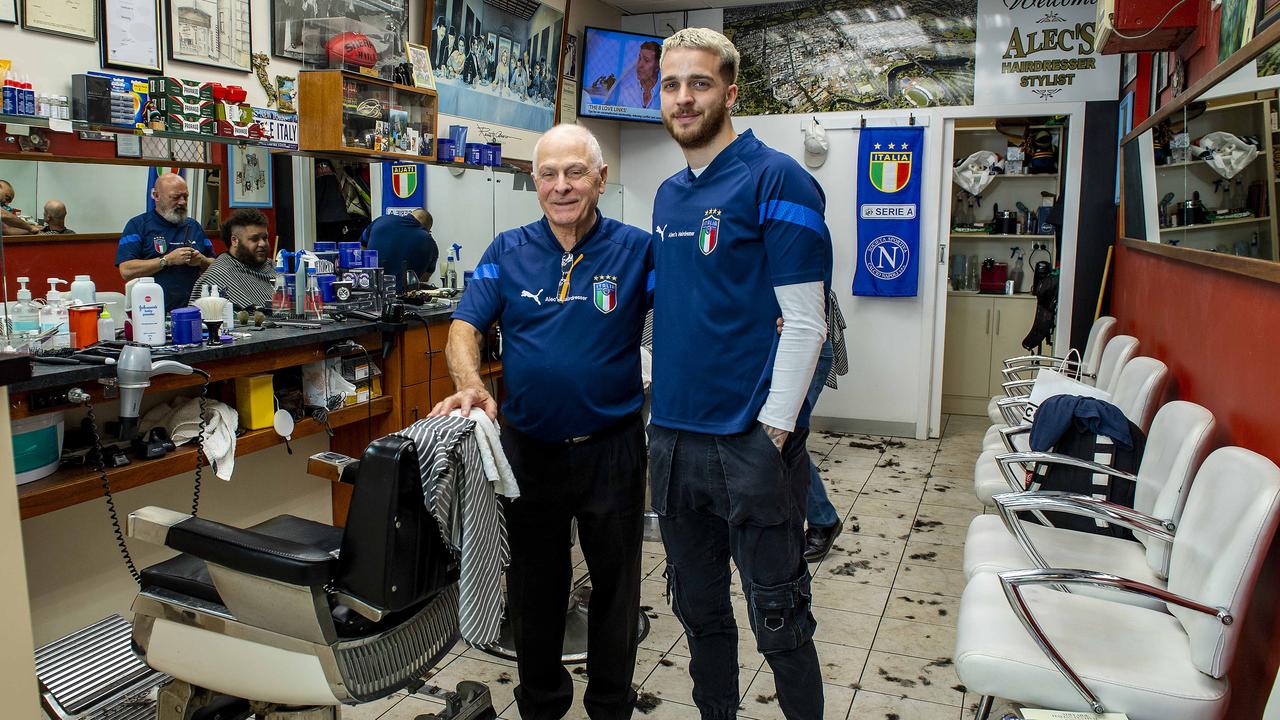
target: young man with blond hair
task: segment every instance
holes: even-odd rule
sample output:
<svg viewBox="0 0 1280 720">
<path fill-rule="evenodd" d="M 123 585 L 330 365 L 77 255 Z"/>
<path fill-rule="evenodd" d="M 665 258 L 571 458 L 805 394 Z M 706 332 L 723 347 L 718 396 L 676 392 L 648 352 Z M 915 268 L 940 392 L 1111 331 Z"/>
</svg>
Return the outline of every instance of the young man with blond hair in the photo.
<svg viewBox="0 0 1280 720">
<path fill-rule="evenodd" d="M 809 479 L 806 445 L 809 410 L 806 397 L 826 334 L 825 292 L 831 278 L 832 254 L 821 187 L 795 160 L 767 147 L 749 131 L 736 135 L 729 114 L 737 98 L 738 51 L 721 33 L 695 28 L 679 31 L 664 42 L 661 60 L 661 104 L 663 123 L 682 150 L 688 165 L 663 183 L 655 197 L 653 247 L 655 270 L 652 419 L 650 429 L 652 504 L 658 515 L 668 558 L 667 577 L 674 610 L 688 634 L 694 699 L 704 720 L 735 718 L 739 702 L 736 625 L 730 600 L 730 557 L 738 568 L 757 645 L 774 676 L 781 707 L 788 720 L 819 720 L 824 715 L 821 674 L 813 637 L 816 624 L 810 610 L 812 591 L 804 553 L 804 508 Z M 779 314 L 784 321 L 780 336 L 774 328 Z"/>
</svg>

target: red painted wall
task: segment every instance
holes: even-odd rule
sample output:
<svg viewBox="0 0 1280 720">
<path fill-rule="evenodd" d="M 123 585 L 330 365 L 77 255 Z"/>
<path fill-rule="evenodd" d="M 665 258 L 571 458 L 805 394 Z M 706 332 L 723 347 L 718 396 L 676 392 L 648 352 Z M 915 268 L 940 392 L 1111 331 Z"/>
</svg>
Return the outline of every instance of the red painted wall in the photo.
<svg viewBox="0 0 1280 720">
<path fill-rule="evenodd" d="M 1280 426 L 1274 409 L 1280 397 L 1280 375 L 1276 363 L 1276 351 L 1280 344 L 1280 285 L 1119 247 L 1116 254 L 1111 309 L 1119 321 L 1120 331 L 1141 339 L 1141 354 L 1158 358 L 1168 365 L 1174 378 L 1172 397 L 1199 403 L 1214 413 L 1221 428 L 1221 443 L 1247 447 L 1280 463 Z M 1280 542 L 1272 547 L 1246 620 L 1241 648 L 1230 675 L 1232 690 L 1230 717 L 1260 718 L 1280 662 Z"/>
</svg>

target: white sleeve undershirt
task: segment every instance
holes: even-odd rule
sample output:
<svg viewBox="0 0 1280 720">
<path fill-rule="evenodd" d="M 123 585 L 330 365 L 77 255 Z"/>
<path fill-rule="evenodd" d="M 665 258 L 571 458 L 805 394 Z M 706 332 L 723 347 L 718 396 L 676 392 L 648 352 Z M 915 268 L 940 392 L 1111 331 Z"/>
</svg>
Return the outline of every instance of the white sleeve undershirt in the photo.
<svg viewBox="0 0 1280 720">
<path fill-rule="evenodd" d="M 822 282 L 809 282 L 775 287 L 774 291 L 782 314 L 784 325 L 775 358 L 769 395 L 758 416 L 759 422 L 792 433 L 814 375 L 822 346 L 826 338 L 825 293 Z"/>
</svg>

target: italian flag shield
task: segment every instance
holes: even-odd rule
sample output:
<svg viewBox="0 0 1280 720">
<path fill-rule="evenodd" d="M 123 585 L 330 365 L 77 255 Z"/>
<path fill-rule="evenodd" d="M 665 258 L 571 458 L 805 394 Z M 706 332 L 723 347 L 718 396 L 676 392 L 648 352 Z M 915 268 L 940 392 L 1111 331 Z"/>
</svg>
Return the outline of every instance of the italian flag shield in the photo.
<svg viewBox="0 0 1280 720">
<path fill-rule="evenodd" d="M 392 182 L 393 190 L 397 197 L 402 198 L 408 198 L 412 196 L 417 187 L 418 179 L 417 168 L 413 166 L 407 166 L 405 167 L 395 167 L 392 171 Z"/>
<path fill-rule="evenodd" d="M 870 179 L 874 187 L 882 192 L 889 193 L 897 192 L 906 186 L 911 174 L 912 162 L 912 154 L 908 152 L 871 152 L 869 166 Z"/>
</svg>

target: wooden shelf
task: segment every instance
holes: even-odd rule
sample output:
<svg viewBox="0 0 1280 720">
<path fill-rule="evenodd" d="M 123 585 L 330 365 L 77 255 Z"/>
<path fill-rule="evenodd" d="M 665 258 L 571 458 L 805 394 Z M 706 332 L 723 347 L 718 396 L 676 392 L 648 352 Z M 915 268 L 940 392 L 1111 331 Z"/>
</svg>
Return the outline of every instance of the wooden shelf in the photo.
<svg viewBox="0 0 1280 720">
<path fill-rule="evenodd" d="M 1058 179 L 1059 175 L 1058 173 L 1041 173 L 1039 174 L 996 174 L 993 179 Z"/>
<path fill-rule="evenodd" d="M 1156 166 L 1157 171 L 1167 169 L 1195 166 L 1209 167 L 1206 161 L 1197 159 L 1173 163 L 1168 163 Z M 1249 164 L 1251 165 L 1264 157 L 1261 151 Z"/>
<path fill-rule="evenodd" d="M 990 234 L 977 232 L 975 233 L 951 233 L 950 237 L 954 239 L 960 238 L 967 239 L 1006 240 L 1052 240 L 1056 237 L 1052 234 L 1043 235 L 1039 234 Z"/>
<path fill-rule="evenodd" d="M 1203 224 L 1187 225 L 1160 229 L 1161 234 L 1176 232 L 1192 232 L 1216 229 L 1219 228 L 1268 222 L 1270 217 L 1262 217 L 1241 218 Z"/>
<path fill-rule="evenodd" d="M 27 519 L 102 497 L 101 479 L 95 469 L 84 466 L 62 468 L 51 476 L 18 487 L 21 519 Z M 113 491 L 119 492 L 194 470 L 197 450 L 195 444 L 186 444 L 162 458 L 148 461 L 133 461 L 130 465 L 106 470 Z M 333 428 L 364 422 L 371 415 L 376 418 L 392 412 L 392 399 L 388 396 L 380 396 L 371 402 L 348 406 L 329 414 L 329 425 Z M 237 457 L 284 443 L 272 428 L 248 431 L 237 437 L 235 453 Z M 325 431 L 324 426 L 309 418 L 297 422 L 292 438 L 297 439 Z M 207 481 L 215 477 L 212 468 L 206 467 L 203 478 Z"/>
</svg>

